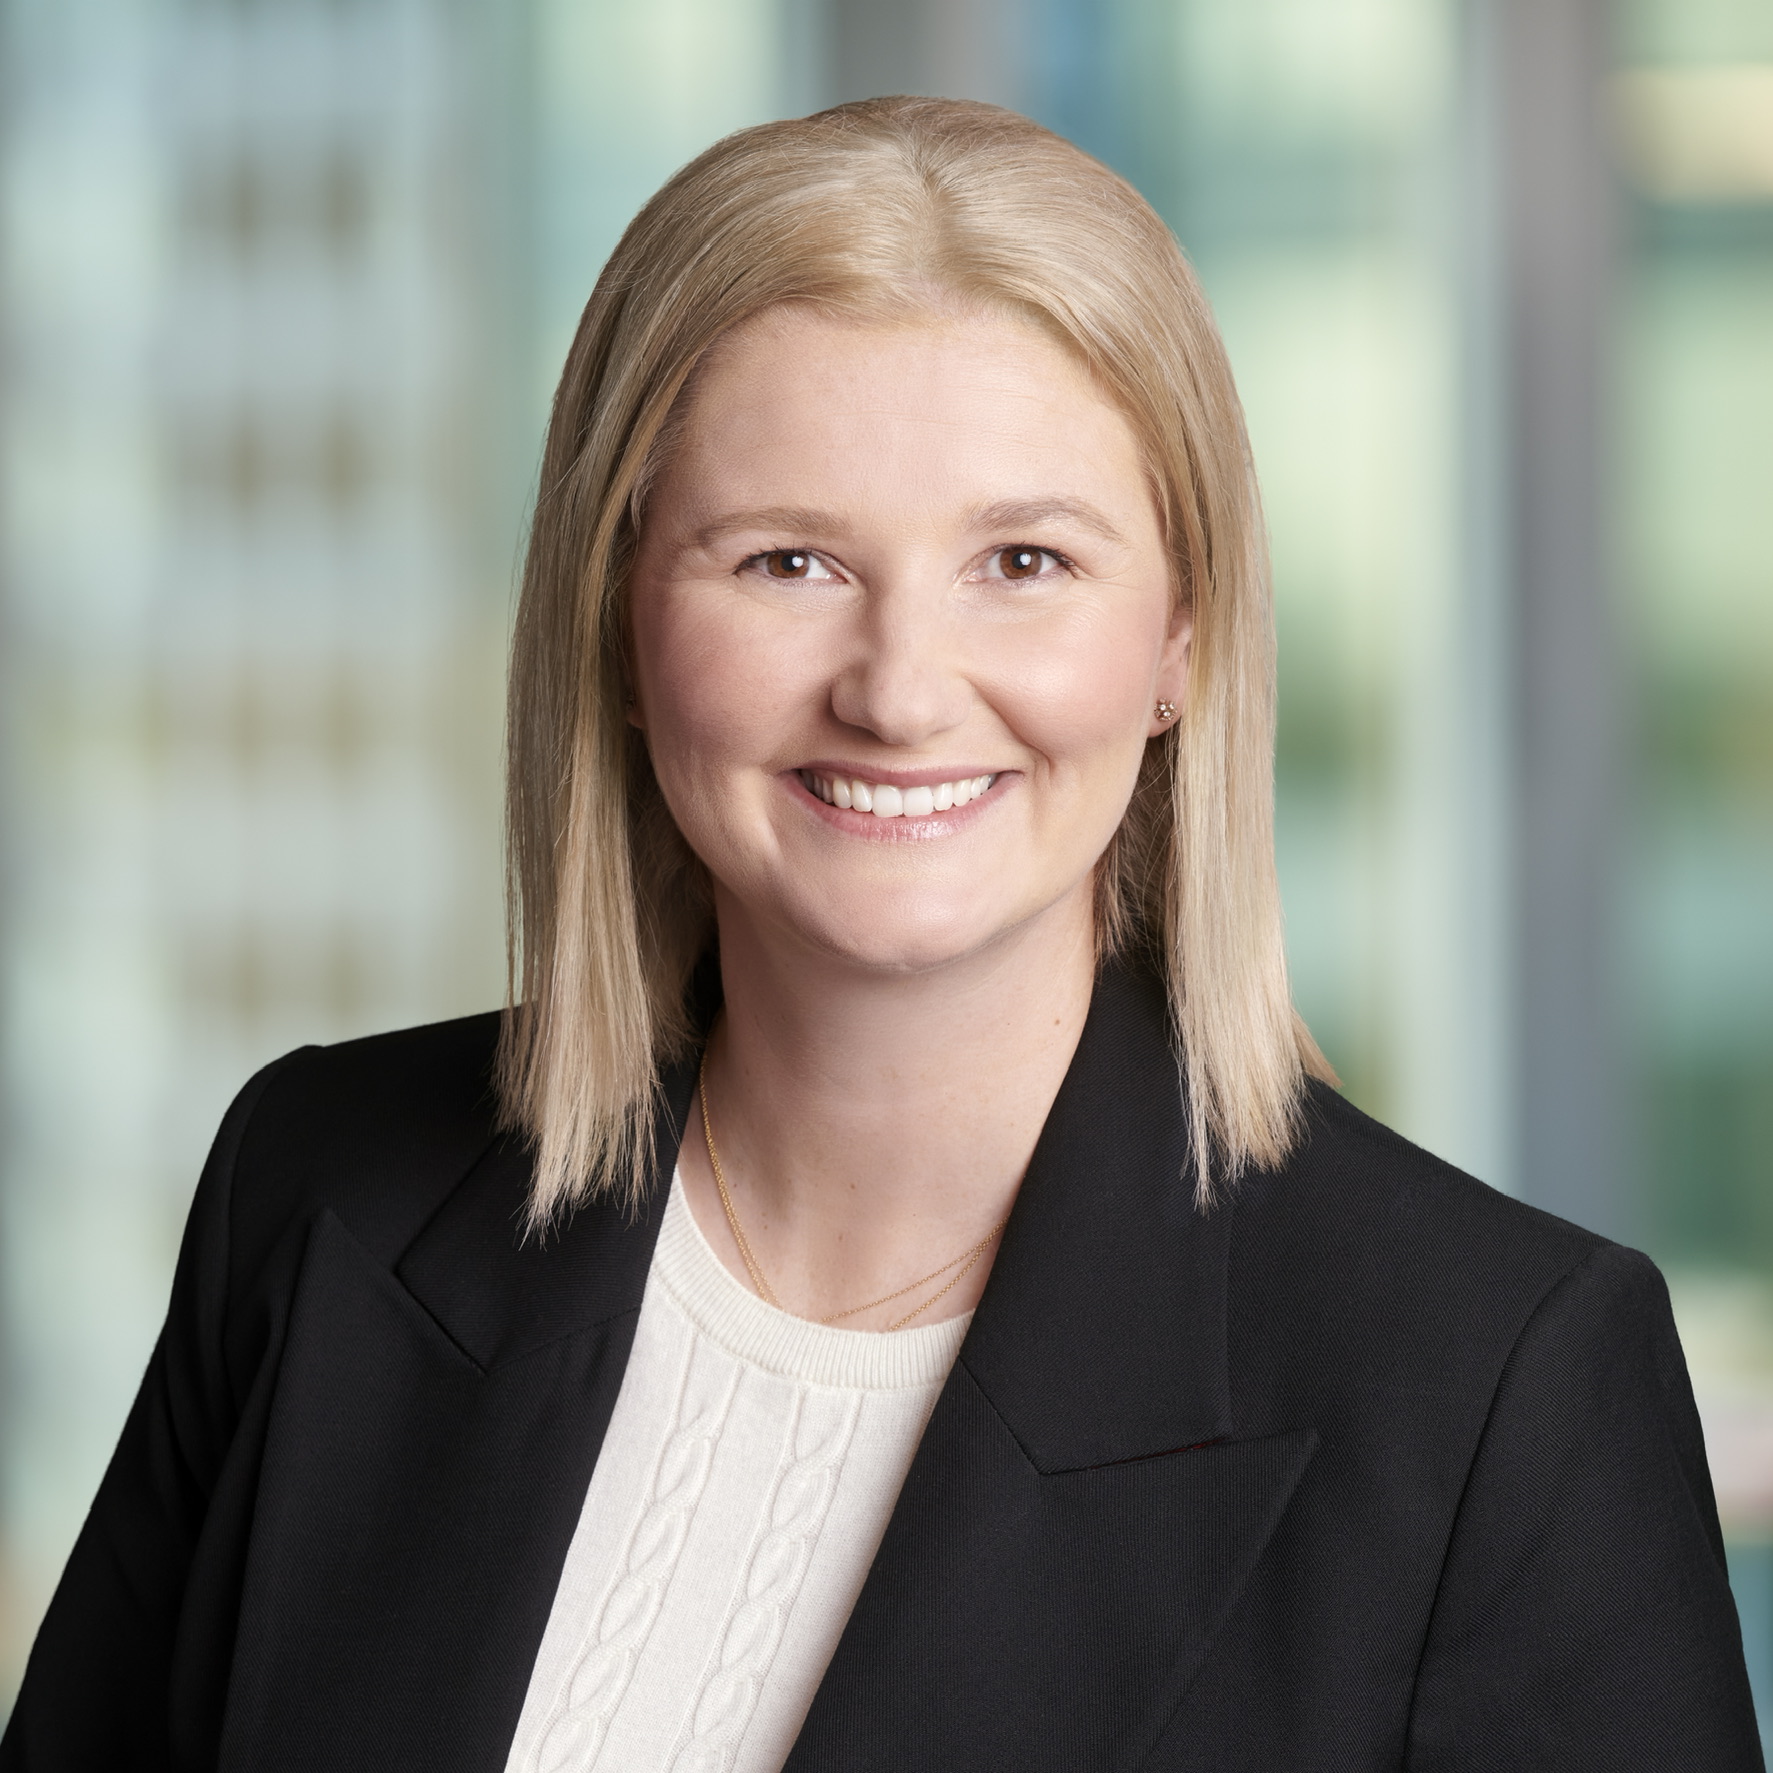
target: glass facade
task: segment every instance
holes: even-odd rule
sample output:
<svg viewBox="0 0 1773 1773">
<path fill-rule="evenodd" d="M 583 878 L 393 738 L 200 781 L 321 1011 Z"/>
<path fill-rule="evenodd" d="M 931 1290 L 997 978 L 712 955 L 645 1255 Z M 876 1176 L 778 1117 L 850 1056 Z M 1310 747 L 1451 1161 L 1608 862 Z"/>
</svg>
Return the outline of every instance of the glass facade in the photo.
<svg viewBox="0 0 1773 1773">
<path fill-rule="evenodd" d="M 877 90 L 953 91 L 1020 105 L 1129 174 L 1175 226 L 1217 307 L 1245 398 L 1270 517 L 1282 648 L 1280 854 L 1299 1000 L 1358 1102 L 1490 1182 L 1533 1193 L 1520 1100 L 1519 736 L 1511 605 L 1496 153 L 1507 128 L 1490 28 L 1516 0 L 325 0 L 0 0 L 8 94 L 0 118 L 0 543 L 5 599 L 0 1208 L 3 1411 L 0 1682 L 15 1672 L 153 1341 L 186 1200 L 214 1122 L 252 1068 L 291 1046 L 490 1006 L 502 993 L 498 701 L 512 582 L 548 398 L 580 305 L 621 225 L 673 167 L 733 127 Z M 1617 162 L 1598 421 L 1619 798 L 1607 908 L 1626 1160 L 1608 1178 L 1615 1218 L 1669 1269 L 1707 1421 L 1757 1679 L 1773 1678 L 1773 542 L 1762 511 L 1773 475 L 1773 21 L 1751 0 L 1599 0 L 1596 65 Z"/>
</svg>

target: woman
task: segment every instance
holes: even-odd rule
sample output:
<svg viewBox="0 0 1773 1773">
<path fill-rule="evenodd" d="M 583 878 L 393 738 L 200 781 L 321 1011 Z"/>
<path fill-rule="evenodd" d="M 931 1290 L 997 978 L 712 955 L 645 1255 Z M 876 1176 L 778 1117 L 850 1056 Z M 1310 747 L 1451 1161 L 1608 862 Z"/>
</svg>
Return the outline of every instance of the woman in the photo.
<svg viewBox="0 0 1773 1773">
<path fill-rule="evenodd" d="M 1033 124 L 984 106 L 885 99 L 731 137 L 674 178 L 627 232 L 589 304 L 555 404 L 518 626 L 510 707 L 516 1006 L 492 1016 L 290 1056 L 254 1079 L 229 1115 L 198 1193 L 164 1339 L 40 1638 L 0 1761 L 24 1769 L 567 1769 L 1752 1769 L 1761 1763 L 1699 1431 L 1661 1282 L 1646 1259 L 1489 1192 L 1344 1104 L 1287 996 L 1270 834 L 1271 646 L 1259 514 L 1236 397 L 1204 302 L 1167 232 L 1130 188 Z"/>
</svg>

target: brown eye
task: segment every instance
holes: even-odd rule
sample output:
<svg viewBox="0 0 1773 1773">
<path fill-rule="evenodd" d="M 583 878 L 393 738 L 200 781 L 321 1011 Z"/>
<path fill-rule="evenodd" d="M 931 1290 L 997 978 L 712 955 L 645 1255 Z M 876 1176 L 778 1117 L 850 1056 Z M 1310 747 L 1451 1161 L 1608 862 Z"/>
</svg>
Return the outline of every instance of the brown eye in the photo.
<svg viewBox="0 0 1773 1773">
<path fill-rule="evenodd" d="M 1008 579 L 1029 579 L 1040 575 L 1046 558 L 1045 550 L 1017 546 L 1001 549 L 998 554 L 997 563 L 1002 576 Z"/>
<path fill-rule="evenodd" d="M 805 579 L 811 575 L 814 563 L 813 557 L 804 552 L 792 550 L 777 550 L 763 556 L 764 569 L 769 576 L 780 579 Z"/>
</svg>

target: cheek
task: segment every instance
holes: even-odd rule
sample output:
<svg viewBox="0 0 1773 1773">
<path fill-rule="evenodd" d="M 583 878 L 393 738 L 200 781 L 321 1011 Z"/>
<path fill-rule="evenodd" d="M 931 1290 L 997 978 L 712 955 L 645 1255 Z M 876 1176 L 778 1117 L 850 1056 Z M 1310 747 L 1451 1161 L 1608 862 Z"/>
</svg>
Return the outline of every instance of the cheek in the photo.
<svg viewBox="0 0 1773 1773">
<path fill-rule="evenodd" d="M 1060 770 L 1119 772 L 1143 751 L 1150 711 L 1150 686 L 1157 668 L 1164 636 L 1164 612 L 1143 607 L 1066 623 L 1062 633 L 1045 636 L 1038 646 L 1018 647 L 999 672 L 1000 707 L 1025 740 Z"/>
<path fill-rule="evenodd" d="M 773 642 L 764 625 L 747 621 L 724 585 L 711 595 L 704 587 L 637 587 L 633 621 L 636 669 L 643 701 L 649 748 L 662 781 L 668 776 L 688 785 L 731 762 L 760 760 L 775 748 L 795 710 L 807 700 L 806 669 L 796 650 Z"/>
</svg>

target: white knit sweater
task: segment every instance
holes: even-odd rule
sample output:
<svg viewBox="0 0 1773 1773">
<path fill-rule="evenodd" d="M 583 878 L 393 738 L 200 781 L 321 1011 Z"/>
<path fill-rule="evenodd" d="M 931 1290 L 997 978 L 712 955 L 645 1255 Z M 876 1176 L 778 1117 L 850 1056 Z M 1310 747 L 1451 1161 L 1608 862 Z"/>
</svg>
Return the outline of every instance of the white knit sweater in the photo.
<svg viewBox="0 0 1773 1773">
<path fill-rule="evenodd" d="M 786 1759 L 864 1581 L 929 1415 L 966 1331 L 968 1317 L 882 1335 L 821 1326 L 764 1305 L 723 1267 L 696 1225 L 674 1176 L 626 1373 L 560 1580 L 506 1768 L 511 1773 L 776 1773 Z"/>
</svg>

